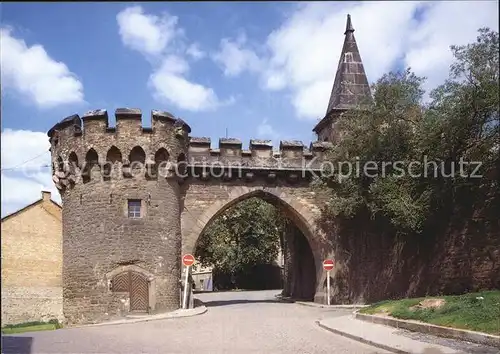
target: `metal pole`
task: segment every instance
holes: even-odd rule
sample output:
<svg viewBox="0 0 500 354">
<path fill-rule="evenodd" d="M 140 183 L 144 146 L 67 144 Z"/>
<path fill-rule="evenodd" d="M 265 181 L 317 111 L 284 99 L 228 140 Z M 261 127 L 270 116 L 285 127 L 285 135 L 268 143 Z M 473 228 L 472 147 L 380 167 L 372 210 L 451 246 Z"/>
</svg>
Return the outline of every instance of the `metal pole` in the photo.
<svg viewBox="0 0 500 354">
<path fill-rule="evenodd" d="M 187 303 L 188 285 L 188 280 L 189 276 L 190 266 L 187 266 L 186 268 L 186 272 L 184 288 L 184 293 L 183 304 L 182 308 L 185 309 L 187 308 Z"/>
<path fill-rule="evenodd" d="M 327 271 L 327 305 L 330 305 L 330 271 Z"/>
</svg>

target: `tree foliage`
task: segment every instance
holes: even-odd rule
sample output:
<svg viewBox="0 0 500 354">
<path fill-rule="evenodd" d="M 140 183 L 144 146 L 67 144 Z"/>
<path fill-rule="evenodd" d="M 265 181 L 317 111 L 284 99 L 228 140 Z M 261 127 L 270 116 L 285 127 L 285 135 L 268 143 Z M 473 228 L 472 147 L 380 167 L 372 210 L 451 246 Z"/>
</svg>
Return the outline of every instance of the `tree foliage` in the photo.
<svg viewBox="0 0 500 354">
<path fill-rule="evenodd" d="M 229 274 L 240 273 L 254 265 L 265 264 L 271 264 L 277 257 L 286 219 L 276 207 L 258 198 L 249 198 L 226 210 L 220 215 L 205 229 L 198 242 L 196 250 L 196 256 L 202 264 L 214 267 L 214 271 Z"/>
<path fill-rule="evenodd" d="M 432 218 L 445 208 L 480 201 L 489 209 L 494 201 L 498 201 L 499 133 L 499 41 L 498 32 L 480 28 L 476 42 L 463 46 L 451 46 L 455 61 L 450 68 L 449 78 L 441 85 L 432 91 L 426 100 L 423 85 L 426 79 L 413 74 L 410 69 L 385 74 L 373 86 L 373 102 L 366 110 L 350 110 L 335 122 L 339 137 L 328 156 L 335 167 L 331 174 L 318 180 L 316 186 L 330 195 L 327 214 L 334 218 L 350 219 L 362 212 L 368 212 L 372 218 L 386 218 L 399 233 L 421 232 Z M 479 170 L 474 172 L 477 165 L 459 166 L 460 161 L 481 163 Z M 471 179 L 473 172 L 483 177 Z"/>
</svg>

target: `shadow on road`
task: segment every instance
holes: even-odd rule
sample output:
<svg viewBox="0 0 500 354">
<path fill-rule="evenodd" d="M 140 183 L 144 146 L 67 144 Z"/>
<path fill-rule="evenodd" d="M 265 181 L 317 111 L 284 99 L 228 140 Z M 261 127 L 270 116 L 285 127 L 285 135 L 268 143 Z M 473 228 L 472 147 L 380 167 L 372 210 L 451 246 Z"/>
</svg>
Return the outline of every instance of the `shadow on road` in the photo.
<svg viewBox="0 0 500 354">
<path fill-rule="evenodd" d="M 31 354 L 31 351 L 33 339 L 32 337 L 28 337 L 6 336 L 2 336 L 2 340 L 1 351 L 2 354 Z"/>
<path fill-rule="evenodd" d="M 238 300 L 225 300 L 207 301 L 203 301 L 204 305 L 208 307 L 223 306 L 241 304 L 245 304 L 266 303 L 277 303 L 284 304 L 285 302 L 278 300 L 252 300 L 240 299 Z"/>
</svg>

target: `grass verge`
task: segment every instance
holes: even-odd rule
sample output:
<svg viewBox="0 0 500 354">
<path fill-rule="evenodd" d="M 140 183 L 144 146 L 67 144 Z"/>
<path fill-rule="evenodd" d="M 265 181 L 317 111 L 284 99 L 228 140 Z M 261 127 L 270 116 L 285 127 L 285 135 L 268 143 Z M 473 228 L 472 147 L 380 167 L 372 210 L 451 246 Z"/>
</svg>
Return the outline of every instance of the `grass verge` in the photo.
<svg viewBox="0 0 500 354">
<path fill-rule="evenodd" d="M 461 329 L 471 330 L 496 335 L 500 335 L 500 290 L 493 290 L 454 296 L 441 296 L 382 301 L 360 310 L 360 313 L 369 314 L 386 314 L 399 319 L 415 320 L 436 325 Z M 442 299 L 446 301 L 440 308 L 413 308 L 425 299 Z"/>
<path fill-rule="evenodd" d="M 28 332 L 42 331 L 51 330 L 62 328 L 62 325 L 56 320 L 51 320 L 48 322 L 42 322 L 38 321 L 34 322 L 29 322 L 11 325 L 9 325 L 2 327 L 1 332 L 3 334 L 12 334 Z"/>
</svg>

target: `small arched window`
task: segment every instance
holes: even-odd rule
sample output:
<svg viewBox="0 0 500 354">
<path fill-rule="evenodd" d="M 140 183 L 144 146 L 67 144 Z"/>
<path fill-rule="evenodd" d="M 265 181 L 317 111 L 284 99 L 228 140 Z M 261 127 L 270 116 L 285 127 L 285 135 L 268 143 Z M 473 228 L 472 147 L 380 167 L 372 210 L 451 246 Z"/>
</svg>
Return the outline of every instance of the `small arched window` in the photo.
<svg viewBox="0 0 500 354">
<path fill-rule="evenodd" d="M 78 162 L 78 158 L 75 152 L 71 152 L 68 159 L 70 172 L 73 173 L 75 173 L 77 167 L 78 168 L 79 167 Z"/>
<path fill-rule="evenodd" d="M 179 154 L 177 160 L 178 168 L 178 172 L 179 172 L 181 176 L 184 176 L 186 174 L 187 170 L 187 164 L 186 157 L 184 153 L 180 153 L 182 154 Z"/>
<path fill-rule="evenodd" d="M 112 146 L 108 151 L 107 153 L 106 160 L 107 162 L 111 162 L 113 164 L 117 163 L 122 161 L 122 156 L 121 152 L 116 146 Z"/>
<path fill-rule="evenodd" d="M 129 155 L 129 159 L 130 163 L 136 162 L 145 163 L 146 155 L 143 149 L 139 146 L 135 146 L 131 151 Z"/>
<path fill-rule="evenodd" d="M 92 169 L 94 166 L 98 166 L 99 162 L 98 161 L 98 155 L 96 151 L 92 148 L 87 152 L 85 159 L 85 165 L 83 177 L 83 182 L 85 183 L 90 181 L 90 176 Z"/>
<path fill-rule="evenodd" d="M 63 160 L 61 156 L 59 156 L 57 160 L 58 171 L 64 171 L 64 164 Z"/>
<path fill-rule="evenodd" d="M 170 158 L 169 157 L 168 151 L 164 148 L 160 148 L 155 154 L 155 162 L 156 164 L 160 164 L 161 162 L 166 161 Z"/>
<path fill-rule="evenodd" d="M 98 164 L 98 155 L 96 151 L 92 148 L 87 152 L 86 156 L 85 161 L 86 159 L 87 164 L 91 165 L 91 167 L 92 167 Z"/>
</svg>

